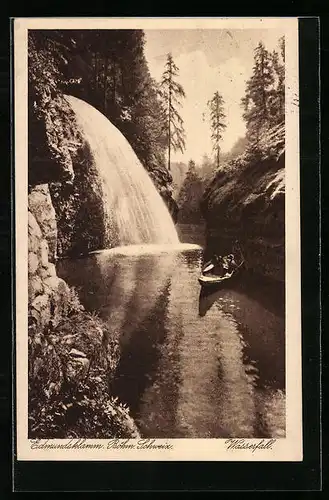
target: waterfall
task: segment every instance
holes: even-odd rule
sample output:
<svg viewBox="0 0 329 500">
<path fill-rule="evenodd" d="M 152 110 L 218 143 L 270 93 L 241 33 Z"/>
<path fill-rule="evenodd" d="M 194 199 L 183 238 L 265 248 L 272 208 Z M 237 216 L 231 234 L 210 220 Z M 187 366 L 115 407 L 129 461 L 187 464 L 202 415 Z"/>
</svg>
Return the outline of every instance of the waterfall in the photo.
<svg viewBox="0 0 329 500">
<path fill-rule="evenodd" d="M 179 243 L 177 232 L 170 214 L 164 202 L 146 171 L 138 159 L 131 146 L 123 135 L 105 116 L 92 106 L 75 97 L 65 96 L 75 114 L 78 125 L 90 148 L 95 167 L 101 180 L 106 221 L 107 244 L 111 245 L 111 233 L 116 232 L 116 238 L 121 246 L 147 244 L 175 244 Z"/>
</svg>

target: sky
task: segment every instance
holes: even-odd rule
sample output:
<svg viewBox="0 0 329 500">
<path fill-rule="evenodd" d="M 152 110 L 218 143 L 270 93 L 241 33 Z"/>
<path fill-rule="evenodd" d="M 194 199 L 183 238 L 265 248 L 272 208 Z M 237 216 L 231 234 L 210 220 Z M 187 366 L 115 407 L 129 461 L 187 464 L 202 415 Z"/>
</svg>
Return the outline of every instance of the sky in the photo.
<svg viewBox="0 0 329 500">
<path fill-rule="evenodd" d="M 179 69 L 179 75 L 177 79 L 182 85 L 186 94 L 180 113 L 184 121 L 186 137 L 186 149 L 183 154 L 172 152 L 172 161 L 181 161 L 188 162 L 191 158 L 199 164 L 204 154 L 212 155 L 212 146 L 210 136 L 209 112 L 207 106 L 207 101 L 211 98 L 217 89 L 224 98 L 227 128 L 224 133 L 221 147 L 223 152 L 229 151 L 239 137 L 245 136 L 245 124 L 242 118 L 241 98 L 244 96 L 246 83 L 252 74 L 253 60 L 253 52 L 259 41 L 263 41 L 267 49 L 271 51 L 278 47 L 278 40 L 284 34 L 276 28 L 263 30 L 257 29 L 226 29 L 152 30 L 145 30 L 146 39 L 145 54 L 148 62 L 150 73 L 155 80 L 160 81 L 167 55 L 171 51 L 174 61 Z"/>
</svg>

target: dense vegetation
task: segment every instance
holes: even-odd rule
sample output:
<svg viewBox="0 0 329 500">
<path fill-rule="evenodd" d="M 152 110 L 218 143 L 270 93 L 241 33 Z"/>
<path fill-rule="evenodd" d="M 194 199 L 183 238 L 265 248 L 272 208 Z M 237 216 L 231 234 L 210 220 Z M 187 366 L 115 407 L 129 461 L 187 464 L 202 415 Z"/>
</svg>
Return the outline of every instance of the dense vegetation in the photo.
<svg viewBox="0 0 329 500">
<path fill-rule="evenodd" d="M 128 408 L 111 396 L 109 383 L 114 374 L 119 358 L 119 349 L 118 338 L 110 332 L 108 327 L 98 316 L 88 313 L 81 305 L 74 289 L 71 290 L 66 302 L 67 313 L 57 325 L 50 326 L 41 332 L 34 321 L 30 321 L 29 330 L 29 417 L 28 422 L 29 438 L 77 438 L 138 437 L 138 432 L 129 414 Z"/>
<path fill-rule="evenodd" d="M 285 115 L 285 69 L 284 65 L 285 59 L 284 52 L 285 54 L 284 38 L 279 39 L 279 51 L 273 51 L 271 54 L 260 41 L 254 52 L 254 62 L 253 73 L 246 86 L 246 93 L 242 100 L 242 104 L 244 112 L 243 116 L 246 122 L 248 139 L 256 146 L 260 140 L 263 133 L 270 128 L 284 123 Z"/>
<path fill-rule="evenodd" d="M 144 54 L 144 34 L 142 30 L 39 30 L 29 32 L 29 100 L 31 140 L 30 153 L 31 160 L 40 156 L 45 158 L 45 151 L 40 155 L 40 136 L 44 137 L 43 151 L 49 142 L 58 146 L 53 156 L 58 158 L 63 165 L 68 165 L 66 170 L 72 171 L 70 155 L 78 145 L 79 141 L 72 130 L 67 131 L 63 123 L 74 123 L 74 119 L 67 111 L 65 119 L 60 111 L 60 106 L 68 107 L 62 98 L 63 93 L 69 94 L 85 100 L 105 115 L 125 136 L 144 166 L 150 173 L 158 189 L 171 184 L 172 179 L 166 168 L 165 155 L 167 144 L 166 120 L 163 101 L 160 97 L 159 86 L 151 77 Z M 49 120 L 49 107 L 56 108 Z M 31 173 L 31 183 L 35 176 Z"/>
<path fill-rule="evenodd" d="M 157 83 L 150 75 L 144 53 L 145 38 L 142 30 L 40 30 L 29 32 L 29 90 L 30 130 L 38 129 L 37 142 L 32 140 L 35 135 L 31 134 L 30 157 L 34 159 L 30 177 L 32 184 L 34 177 L 47 179 L 52 173 L 55 163 L 59 164 L 68 180 L 73 176 L 72 160 L 82 140 L 72 125 L 74 120 L 67 105 L 63 102 L 62 94 L 67 93 L 86 100 L 109 118 L 126 137 L 162 194 L 171 183 L 170 164 L 170 150 L 185 150 L 183 123 L 178 110 L 185 95 L 184 90 L 177 80 L 179 68 L 175 65 L 172 56 L 168 54 L 161 83 Z M 241 102 L 246 123 L 248 147 L 256 150 L 263 134 L 272 127 L 284 123 L 285 96 L 284 85 L 284 38 L 279 40 L 278 50 L 270 53 L 261 41 L 255 49 L 253 73 L 246 86 L 246 93 Z M 231 156 L 220 152 L 220 143 L 225 126 L 225 106 L 219 89 L 208 103 L 210 110 L 210 131 L 214 144 L 215 164 L 205 160 L 205 166 L 201 165 L 201 177 L 210 178 L 216 170 L 237 156 L 232 149 Z M 47 142 L 50 146 L 51 160 L 47 169 L 42 172 Z M 168 164 L 166 169 L 165 155 L 168 149 Z"/>
</svg>

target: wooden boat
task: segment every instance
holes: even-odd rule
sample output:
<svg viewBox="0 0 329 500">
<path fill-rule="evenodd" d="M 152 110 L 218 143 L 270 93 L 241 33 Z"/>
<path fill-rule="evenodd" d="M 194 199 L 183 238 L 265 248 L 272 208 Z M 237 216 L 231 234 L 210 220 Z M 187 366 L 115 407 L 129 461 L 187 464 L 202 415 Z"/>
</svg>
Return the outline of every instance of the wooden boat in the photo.
<svg viewBox="0 0 329 500">
<path fill-rule="evenodd" d="M 218 285 L 223 283 L 231 279 L 240 272 L 243 267 L 245 262 L 242 257 L 239 264 L 235 265 L 231 270 L 221 274 L 217 274 L 214 272 L 216 268 L 216 263 L 212 261 L 207 262 L 203 267 L 201 275 L 198 279 L 200 284 L 205 286 Z"/>
</svg>

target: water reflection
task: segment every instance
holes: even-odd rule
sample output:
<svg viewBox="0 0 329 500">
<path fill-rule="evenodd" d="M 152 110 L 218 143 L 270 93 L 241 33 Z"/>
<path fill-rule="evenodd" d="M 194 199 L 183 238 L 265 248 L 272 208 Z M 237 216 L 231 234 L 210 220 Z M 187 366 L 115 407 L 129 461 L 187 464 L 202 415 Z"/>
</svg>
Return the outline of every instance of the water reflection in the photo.
<svg viewBox="0 0 329 500">
<path fill-rule="evenodd" d="M 111 390 L 129 405 L 143 435 L 147 437 L 280 437 L 285 435 L 284 316 L 268 307 L 258 297 L 255 291 L 249 293 L 246 284 L 242 289 L 239 284 L 227 286 L 214 292 L 200 292 L 199 280 L 201 249 L 190 249 L 185 251 L 166 254 L 112 255 L 101 253 L 80 261 L 66 263 L 61 270 L 71 284 L 82 287 L 82 299 L 88 308 L 97 310 L 110 326 L 120 333 L 122 340 L 122 355 L 116 379 Z M 260 283 L 258 283 L 258 295 L 263 296 Z"/>
<path fill-rule="evenodd" d="M 110 329 L 115 332 L 119 332 L 121 343 L 128 341 L 131 333 L 154 308 L 158 297 L 166 286 L 174 269 L 175 253 L 126 255 L 104 252 L 100 252 L 83 259 L 62 261 L 58 267 L 58 274 L 78 289 L 81 300 L 87 309 L 97 312 L 101 318 L 106 320 Z"/>
<path fill-rule="evenodd" d="M 274 311 L 265 307 L 261 301 L 254 298 L 254 293 L 247 295 L 244 289 L 242 292 L 239 281 L 234 287 L 227 285 L 225 287 L 219 288 L 214 292 L 201 290 L 199 298 L 199 314 L 204 317 L 213 306 L 227 317 L 233 316 L 238 326 L 239 333 L 243 340 L 244 349 L 249 351 L 248 358 L 256 360 L 261 376 L 258 383 L 265 386 L 270 384 L 280 389 L 284 390 L 285 386 L 285 331 L 284 318 L 280 310 Z M 277 289 L 273 283 L 274 289 L 273 294 Z M 269 292 L 268 285 L 266 282 L 267 292 Z"/>
</svg>

